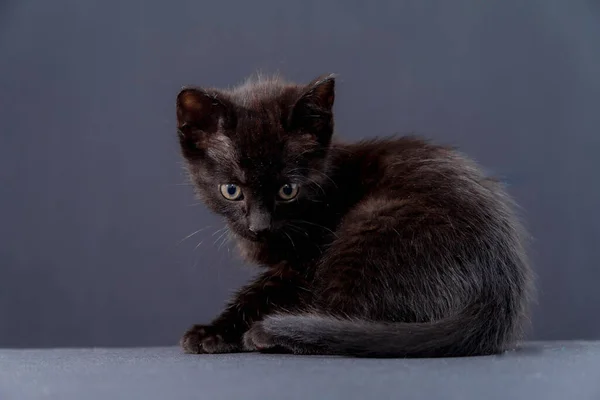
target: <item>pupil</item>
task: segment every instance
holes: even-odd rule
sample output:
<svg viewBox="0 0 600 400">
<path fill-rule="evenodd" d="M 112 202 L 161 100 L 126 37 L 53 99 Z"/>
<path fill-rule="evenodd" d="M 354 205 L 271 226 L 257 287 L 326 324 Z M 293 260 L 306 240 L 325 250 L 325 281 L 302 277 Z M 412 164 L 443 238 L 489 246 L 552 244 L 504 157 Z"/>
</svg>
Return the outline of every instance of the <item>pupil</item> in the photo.
<svg viewBox="0 0 600 400">
<path fill-rule="evenodd" d="M 283 189 L 284 194 L 287 195 L 291 195 L 292 193 L 292 187 L 289 185 L 285 185 Z"/>
<path fill-rule="evenodd" d="M 234 195 L 236 194 L 236 186 L 234 185 L 229 185 L 227 189 L 228 194 L 233 196 Z"/>
</svg>

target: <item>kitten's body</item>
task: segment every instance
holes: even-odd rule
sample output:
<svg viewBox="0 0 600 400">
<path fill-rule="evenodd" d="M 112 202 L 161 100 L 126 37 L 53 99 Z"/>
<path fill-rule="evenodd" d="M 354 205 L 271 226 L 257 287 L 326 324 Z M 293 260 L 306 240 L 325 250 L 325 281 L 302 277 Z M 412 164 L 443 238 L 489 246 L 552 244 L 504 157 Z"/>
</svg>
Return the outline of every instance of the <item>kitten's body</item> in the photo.
<svg viewBox="0 0 600 400">
<path fill-rule="evenodd" d="M 267 349 L 305 354 L 335 354 L 365 356 L 459 356 L 497 353 L 508 348 L 520 335 L 532 281 L 523 246 L 523 232 L 511 209 L 511 201 L 496 183 L 483 177 L 477 166 L 451 149 L 434 145 L 415 138 L 392 138 L 348 144 L 331 142 L 334 79 L 328 76 L 303 87 L 272 80 L 251 83 L 228 92 L 186 88 L 178 97 L 178 119 L 183 153 L 200 196 L 212 210 L 226 217 L 245 258 L 267 269 L 256 281 L 241 290 L 226 310 L 211 325 L 194 327 L 181 339 L 185 351 L 197 353 Z M 277 201 L 277 189 L 288 182 L 299 185 L 300 193 L 290 202 Z M 245 194 L 240 201 L 228 201 L 218 194 L 218 186 L 233 183 Z M 265 228 L 259 236 L 252 232 L 257 223 Z"/>
</svg>

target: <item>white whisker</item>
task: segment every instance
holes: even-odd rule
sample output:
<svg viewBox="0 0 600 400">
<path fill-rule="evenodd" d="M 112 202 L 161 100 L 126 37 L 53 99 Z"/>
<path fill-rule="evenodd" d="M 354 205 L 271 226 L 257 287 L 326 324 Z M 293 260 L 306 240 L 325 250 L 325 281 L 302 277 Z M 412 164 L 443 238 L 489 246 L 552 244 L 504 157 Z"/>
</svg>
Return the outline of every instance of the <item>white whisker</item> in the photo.
<svg viewBox="0 0 600 400">
<path fill-rule="evenodd" d="M 193 250 L 194 251 L 199 247 L 201 246 L 204 241 L 202 239 L 195 247 Z"/>
<path fill-rule="evenodd" d="M 221 241 L 221 242 L 218 247 L 218 251 L 220 251 L 220 250 L 223 246 L 224 245 L 229 242 L 230 238 L 230 231 L 228 230 L 224 233 L 226 234 L 222 236 L 223 238 Z"/>
<path fill-rule="evenodd" d="M 213 245 L 216 245 L 218 241 L 219 242 L 228 232 L 227 227 L 224 227 L 225 231 L 222 233 L 221 234 L 213 243 Z"/>
<path fill-rule="evenodd" d="M 296 247 L 294 243 L 292 238 L 291 237 L 287 232 L 283 231 L 282 231 L 288 238 L 290 241 L 294 249 L 294 251 L 296 251 Z"/>
<path fill-rule="evenodd" d="M 214 236 L 222 232 L 227 229 L 227 226 L 225 226 L 215 231 L 212 235 L 213 236 Z"/>
<path fill-rule="evenodd" d="M 209 228 L 210 228 L 210 226 L 206 226 L 193 232 L 185 237 L 179 241 L 177 245 L 179 245 L 186 240 L 190 238 L 198 233 L 203 231 Z"/>
</svg>

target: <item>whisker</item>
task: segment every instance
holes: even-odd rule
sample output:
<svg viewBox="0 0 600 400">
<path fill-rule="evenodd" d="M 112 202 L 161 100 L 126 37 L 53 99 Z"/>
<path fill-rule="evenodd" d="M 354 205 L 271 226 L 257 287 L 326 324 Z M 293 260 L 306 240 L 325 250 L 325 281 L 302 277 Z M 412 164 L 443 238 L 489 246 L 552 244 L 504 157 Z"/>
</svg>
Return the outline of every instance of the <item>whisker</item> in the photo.
<svg viewBox="0 0 600 400">
<path fill-rule="evenodd" d="M 335 181 L 325 173 L 316 169 L 312 168 L 305 168 L 305 170 L 317 173 L 329 180 L 337 189 L 338 187 Z"/>
<path fill-rule="evenodd" d="M 321 191 L 324 196 L 326 193 L 322 186 L 317 182 L 312 179 L 307 177 L 306 179 L 315 184 Z"/>
<path fill-rule="evenodd" d="M 289 234 L 287 232 L 283 231 L 282 231 L 287 237 L 290 241 L 294 249 L 294 251 L 298 251 L 296 249 L 296 247 L 294 243 L 293 240 Z"/>
<path fill-rule="evenodd" d="M 321 228 L 325 230 L 326 230 L 332 234 L 337 238 L 338 238 L 337 234 L 332 230 L 322 225 L 321 225 L 304 220 L 292 220 L 292 222 L 303 223 Z"/>
<path fill-rule="evenodd" d="M 322 171 L 312 168 L 304 167 L 300 167 L 287 171 L 291 174 L 298 171 L 303 171 L 314 172 L 321 175 L 322 176 L 327 179 L 337 188 L 338 188 L 337 184 L 335 182 L 332 178 Z"/>
<path fill-rule="evenodd" d="M 230 234 L 229 230 L 227 230 L 224 235 L 220 236 L 223 238 L 220 243 L 217 250 L 220 251 L 223 245 L 224 245 L 229 241 L 230 237 L 229 232 Z"/>
<path fill-rule="evenodd" d="M 222 232 L 227 229 L 227 226 L 225 226 L 215 231 L 212 235 L 213 237 L 221 232 Z"/>
<path fill-rule="evenodd" d="M 179 245 L 186 240 L 190 238 L 198 233 L 203 231 L 209 228 L 210 228 L 210 226 L 206 226 L 193 232 L 185 237 L 179 241 L 177 245 Z"/>
<path fill-rule="evenodd" d="M 224 237 L 227 233 L 227 231 L 224 231 L 213 243 L 213 245 L 216 245 L 217 242 Z M 225 229 L 227 229 L 226 227 Z"/>
<path fill-rule="evenodd" d="M 284 227 L 290 228 L 295 231 L 303 234 L 307 237 L 310 237 L 308 233 L 303 230 L 299 227 L 292 224 L 289 224 Z"/>
<path fill-rule="evenodd" d="M 321 255 L 323 252 L 321 246 L 311 238 L 309 234 L 301 228 L 297 226 L 292 224 L 289 224 L 285 226 L 285 228 L 289 228 L 293 231 L 301 233 L 307 237 L 309 243 L 313 245 L 319 252 Z"/>
<path fill-rule="evenodd" d="M 193 250 L 194 251 L 199 247 L 201 246 L 204 241 L 205 240 L 201 240 L 195 247 Z"/>
</svg>

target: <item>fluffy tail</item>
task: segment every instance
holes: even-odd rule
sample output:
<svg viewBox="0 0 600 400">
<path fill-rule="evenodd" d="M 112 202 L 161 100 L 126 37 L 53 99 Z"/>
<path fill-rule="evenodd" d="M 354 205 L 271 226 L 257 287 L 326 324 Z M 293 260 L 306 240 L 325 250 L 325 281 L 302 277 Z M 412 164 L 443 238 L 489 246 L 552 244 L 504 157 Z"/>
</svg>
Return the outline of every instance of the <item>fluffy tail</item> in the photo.
<svg viewBox="0 0 600 400">
<path fill-rule="evenodd" d="M 263 328 L 267 334 L 271 335 L 276 343 L 293 350 L 297 353 L 310 353 L 364 357 L 450 357 L 484 355 L 502 352 L 516 339 L 518 324 L 516 313 L 511 315 L 510 310 L 494 307 L 479 303 L 466 308 L 454 316 L 428 323 L 392 323 L 340 318 L 309 313 L 298 315 L 288 315 L 284 314 L 267 317 L 263 322 Z"/>
</svg>

